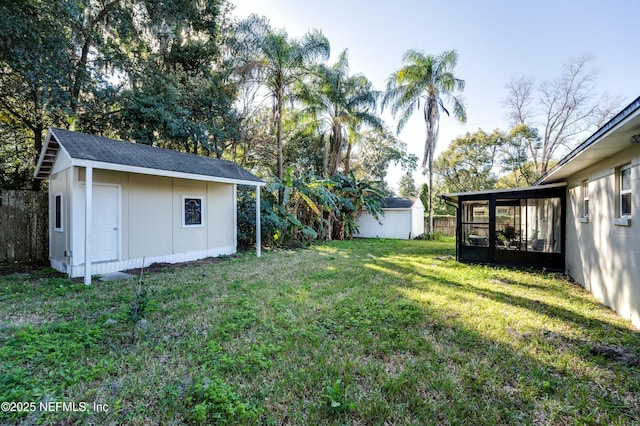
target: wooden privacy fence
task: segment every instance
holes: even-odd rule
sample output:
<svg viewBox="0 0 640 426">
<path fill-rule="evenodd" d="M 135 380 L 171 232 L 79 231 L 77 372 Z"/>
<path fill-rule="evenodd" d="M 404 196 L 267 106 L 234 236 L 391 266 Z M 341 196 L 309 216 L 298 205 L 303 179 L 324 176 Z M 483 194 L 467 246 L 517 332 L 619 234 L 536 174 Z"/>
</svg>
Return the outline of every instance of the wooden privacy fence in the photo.
<svg viewBox="0 0 640 426">
<path fill-rule="evenodd" d="M 0 261 L 40 262 L 48 260 L 48 197 L 45 191 L 38 192 L 25 190 L 0 190 Z"/>
<path fill-rule="evenodd" d="M 456 216 L 439 216 L 433 215 L 434 223 L 434 231 L 440 233 L 444 236 L 452 237 L 456 235 Z M 425 232 L 428 228 L 428 217 L 425 217 Z"/>
</svg>

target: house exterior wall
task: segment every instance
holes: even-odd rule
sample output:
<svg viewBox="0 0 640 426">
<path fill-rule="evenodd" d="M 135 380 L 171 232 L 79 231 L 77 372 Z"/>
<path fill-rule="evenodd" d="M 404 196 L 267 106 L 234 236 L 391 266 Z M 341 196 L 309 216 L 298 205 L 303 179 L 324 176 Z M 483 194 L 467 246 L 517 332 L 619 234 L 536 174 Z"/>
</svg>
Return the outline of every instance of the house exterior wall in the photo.
<svg viewBox="0 0 640 426">
<path fill-rule="evenodd" d="M 91 275 L 101 274 L 149 265 L 155 262 L 175 263 L 236 252 L 236 225 L 235 184 L 200 181 L 94 169 L 93 174 L 93 188 L 102 187 L 117 188 L 118 206 L 117 228 L 118 254 L 116 259 L 92 263 Z M 53 230 L 54 221 L 50 219 L 51 249 L 51 263 L 53 267 L 74 277 L 84 276 L 85 178 L 85 168 L 71 167 L 52 175 L 50 179 L 50 205 L 53 216 L 55 193 L 64 193 L 64 233 Z M 198 227 L 184 227 L 183 222 L 184 197 L 203 197 L 203 225 Z"/>
<path fill-rule="evenodd" d="M 640 245 L 640 146 L 630 146 L 629 148 L 602 162 L 573 175 L 568 178 L 567 199 L 566 271 L 573 279 L 591 292 L 597 298 L 624 318 L 630 320 L 636 327 L 640 327 Z M 631 163 L 632 195 L 631 220 L 627 226 L 622 226 L 615 220 L 619 214 L 619 190 L 617 168 Z M 589 183 L 589 218 L 583 218 L 583 206 L 582 183 L 588 179 Z"/>
</svg>

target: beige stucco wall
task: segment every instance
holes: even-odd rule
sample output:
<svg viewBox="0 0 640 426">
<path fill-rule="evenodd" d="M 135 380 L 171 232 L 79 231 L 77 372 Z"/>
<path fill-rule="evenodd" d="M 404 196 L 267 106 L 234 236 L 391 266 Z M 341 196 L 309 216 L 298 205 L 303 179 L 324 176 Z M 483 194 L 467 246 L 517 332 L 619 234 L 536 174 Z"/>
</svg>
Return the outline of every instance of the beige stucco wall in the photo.
<svg viewBox="0 0 640 426">
<path fill-rule="evenodd" d="M 636 327 L 640 327 L 640 153 L 640 146 L 630 146 L 628 149 L 611 158 L 572 176 L 568 180 L 567 226 L 566 241 L 566 271 L 571 277 L 590 291 L 601 301 L 627 319 L 631 320 Z M 632 213 L 630 226 L 620 226 L 613 223 L 619 201 L 616 190 L 616 168 L 632 163 Z M 581 184 L 585 179 L 589 179 L 589 215 L 588 222 L 581 222 L 582 208 Z"/>
<path fill-rule="evenodd" d="M 213 247 L 218 246 L 227 246 L 232 245 L 236 246 L 236 222 L 235 209 L 228 207 L 236 205 L 236 199 L 235 195 L 236 189 L 235 185 L 222 184 L 209 182 L 207 185 L 207 197 L 208 203 L 206 212 L 207 232 L 208 244 Z"/>
<path fill-rule="evenodd" d="M 172 221 L 173 237 L 173 253 L 179 253 L 196 250 L 205 250 L 207 247 L 207 228 L 212 225 L 204 219 L 202 227 L 183 227 L 183 197 L 203 197 L 203 215 L 206 219 L 210 206 L 207 199 L 206 182 L 173 179 L 173 200 L 172 204 L 174 221 Z"/>
<path fill-rule="evenodd" d="M 132 174 L 126 174 L 129 178 L 129 185 L 128 192 L 122 196 L 128 198 L 129 208 L 125 216 L 129 226 L 128 256 L 125 258 L 140 258 L 146 256 L 159 256 L 173 252 L 172 229 L 173 216 L 172 179 L 164 177 Z"/>
</svg>

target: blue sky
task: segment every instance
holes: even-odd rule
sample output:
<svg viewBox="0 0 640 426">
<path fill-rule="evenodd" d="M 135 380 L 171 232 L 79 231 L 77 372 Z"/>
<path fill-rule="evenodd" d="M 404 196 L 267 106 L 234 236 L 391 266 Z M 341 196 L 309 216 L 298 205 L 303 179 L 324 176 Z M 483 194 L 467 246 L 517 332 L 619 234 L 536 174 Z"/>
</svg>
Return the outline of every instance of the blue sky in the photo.
<svg viewBox="0 0 640 426">
<path fill-rule="evenodd" d="M 570 59 L 586 53 L 593 56 L 590 66 L 597 71 L 595 85 L 598 91 L 623 96 L 627 103 L 640 96 L 640 58 L 638 43 L 640 39 L 640 1 L 634 0 L 538 0 L 525 2 L 516 0 L 453 0 L 443 1 L 421 0 L 370 1 L 362 0 L 231 0 L 236 6 L 235 15 L 244 17 L 252 13 L 267 16 L 273 28 L 285 28 L 290 36 L 298 37 L 311 28 L 320 28 L 331 42 L 332 62 L 343 49 L 348 48 L 351 73 L 364 73 L 378 90 L 383 90 L 387 77 L 401 66 L 402 54 L 409 49 L 417 49 L 433 55 L 454 48 L 460 56 L 455 74 L 467 82 L 463 93 L 469 121 L 463 126 L 447 116 L 441 116 L 437 153 L 442 152 L 453 138 L 478 130 L 508 129 L 503 102 L 507 94 L 505 85 L 513 77 L 532 76 L 539 82 L 557 77 Z M 417 114 L 398 137 L 421 159 L 425 132 L 422 118 Z M 402 172 L 392 169 L 387 180 L 394 187 Z M 386 113 L 387 124 L 395 130 L 396 122 Z M 419 183 L 427 179 L 416 172 L 415 179 Z"/>
</svg>

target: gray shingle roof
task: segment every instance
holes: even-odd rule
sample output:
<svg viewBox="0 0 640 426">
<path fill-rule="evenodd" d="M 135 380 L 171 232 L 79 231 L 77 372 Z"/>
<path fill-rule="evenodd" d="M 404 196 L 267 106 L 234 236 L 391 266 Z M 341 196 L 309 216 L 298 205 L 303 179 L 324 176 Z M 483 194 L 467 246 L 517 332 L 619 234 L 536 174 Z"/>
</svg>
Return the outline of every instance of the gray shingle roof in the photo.
<svg viewBox="0 0 640 426">
<path fill-rule="evenodd" d="M 146 145 L 117 140 L 93 135 L 56 128 L 50 128 L 53 137 L 68 153 L 73 159 L 88 160 L 100 162 L 139 167 L 150 169 L 214 177 L 242 181 L 262 183 L 263 181 L 235 163 L 229 161 L 180 152 Z"/>
<path fill-rule="evenodd" d="M 411 208 L 416 201 L 416 198 L 398 197 L 388 197 L 384 199 L 384 204 L 383 208 L 393 208 L 398 209 L 407 208 Z"/>
</svg>

